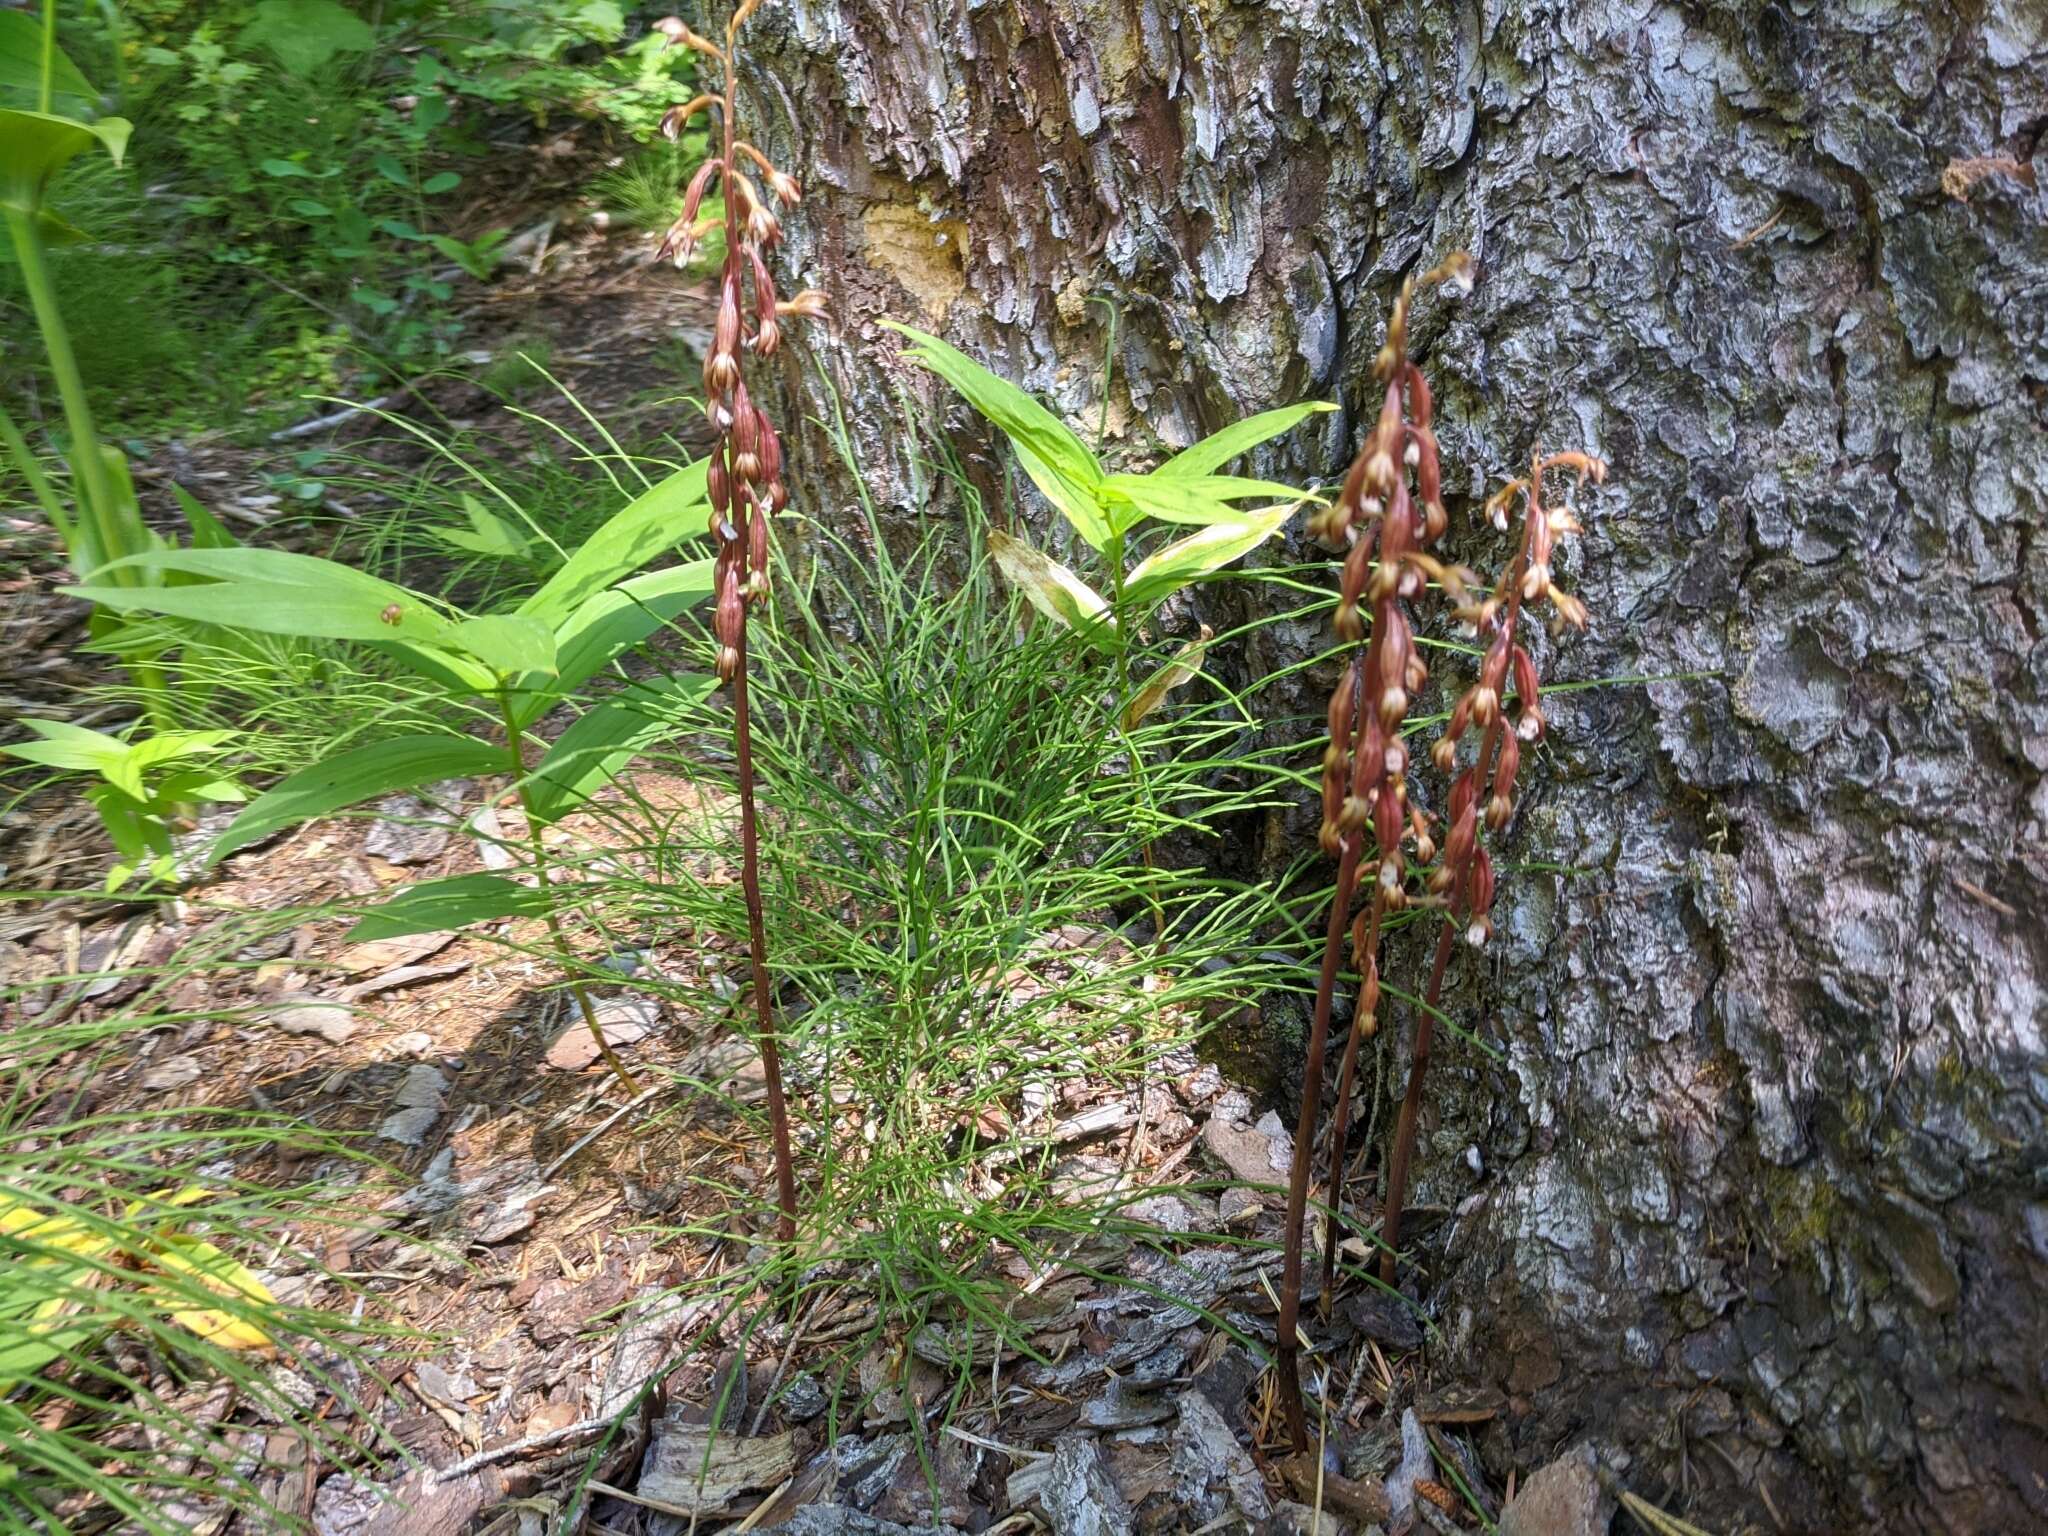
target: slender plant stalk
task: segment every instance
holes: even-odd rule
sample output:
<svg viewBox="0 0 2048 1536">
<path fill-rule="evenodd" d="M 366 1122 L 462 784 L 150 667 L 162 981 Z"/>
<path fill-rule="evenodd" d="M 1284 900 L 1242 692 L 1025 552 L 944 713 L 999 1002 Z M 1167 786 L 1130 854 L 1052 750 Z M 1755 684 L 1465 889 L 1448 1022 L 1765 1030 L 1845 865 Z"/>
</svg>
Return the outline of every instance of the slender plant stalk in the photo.
<svg viewBox="0 0 2048 1536">
<path fill-rule="evenodd" d="M 54 103 L 54 76 L 56 45 L 56 0 L 44 0 L 38 100 L 38 112 L 51 114 Z"/>
<path fill-rule="evenodd" d="M 1308 1445 L 1298 1365 L 1299 1321 L 1303 1263 L 1302 1233 L 1305 1225 L 1311 1147 L 1315 1133 L 1334 992 L 1341 962 L 1347 902 L 1332 900 L 1304 1069 L 1307 1081 L 1296 1129 L 1294 1155 L 1290 1172 L 1280 1307 L 1276 1328 L 1280 1393 L 1286 1412 L 1290 1441 L 1298 1451 Z M 1355 889 L 1363 840 L 1349 839 L 1341 853 L 1337 882 L 1339 893 Z"/>
<path fill-rule="evenodd" d="M 507 759 L 515 794 L 525 822 L 529 850 L 545 901 L 541 914 L 564 974 L 565 982 L 603 1060 L 629 1094 L 638 1096 L 640 1085 L 606 1039 L 583 979 L 576 975 L 564 931 L 554 907 L 550 865 L 538 819 L 534 816 L 525 784 L 524 735 L 511 702 L 510 689 L 502 687 L 496 692 L 507 743 Z"/>
<path fill-rule="evenodd" d="M 116 521 L 120 511 L 107 472 L 84 383 L 57 300 L 34 215 L 14 208 L 5 213 L 22 278 L 43 338 L 72 441 L 71 459 L 82 524 L 90 527 L 99 548 L 92 552 L 100 563 L 139 551 Z M 134 585 L 138 574 L 124 569 L 114 575 L 122 585 Z"/>
<path fill-rule="evenodd" d="M 782 319 L 823 315 L 825 296 L 811 289 L 779 302 L 765 258 L 781 240 L 781 224 L 744 167 L 757 168 L 775 200 L 790 208 L 801 200 L 798 184 L 737 134 L 737 34 L 762 0 L 742 0 L 726 26 L 723 47 L 670 16 L 655 25 L 671 41 L 717 61 L 723 89 L 670 109 L 660 126 L 673 142 L 699 110 L 716 110 L 721 120 L 720 153 L 699 167 L 686 191 L 681 215 L 664 238 L 657 255 L 686 267 L 700 239 L 722 221 L 697 217 L 704 196 L 716 178 L 723 195 L 724 251 L 717 318 L 704 366 L 706 412 L 718 437 L 706 481 L 717 553 L 714 629 L 718 642 L 717 674 L 732 687 L 737 786 L 741 807 L 741 860 L 757 1026 L 772 1132 L 780 1237 L 789 1242 L 796 1233 L 796 1186 L 760 888 L 758 822 L 752 733 L 747 686 L 747 625 L 750 608 L 768 599 L 770 521 L 788 502 L 779 437 L 767 414 L 749 397 L 742 362 L 743 350 L 765 359 L 779 348 Z M 754 303 L 748 316 L 741 299 L 750 286 Z"/>
<path fill-rule="evenodd" d="M 758 830 L 749 706 L 745 630 L 738 636 L 739 664 L 732 680 L 737 782 L 741 806 L 742 882 L 749 927 L 749 950 L 757 1021 L 774 1152 L 780 1236 L 786 1242 L 795 1236 L 796 1194 L 791 1143 L 767 959 L 765 923 L 759 876 Z"/>
<path fill-rule="evenodd" d="M 1434 1019 L 1440 1003 L 1443 983 L 1457 930 L 1455 922 L 1447 921 L 1440 930 L 1423 1005 L 1416 1022 L 1409 1078 L 1399 1112 L 1391 1146 L 1381 1226 L 1380 1278 L 1385 1285 L 1394 1285 L 1403 1209 L 1416 1136 L 1425 1076 L 1433 1042 Z"/>
</svg>

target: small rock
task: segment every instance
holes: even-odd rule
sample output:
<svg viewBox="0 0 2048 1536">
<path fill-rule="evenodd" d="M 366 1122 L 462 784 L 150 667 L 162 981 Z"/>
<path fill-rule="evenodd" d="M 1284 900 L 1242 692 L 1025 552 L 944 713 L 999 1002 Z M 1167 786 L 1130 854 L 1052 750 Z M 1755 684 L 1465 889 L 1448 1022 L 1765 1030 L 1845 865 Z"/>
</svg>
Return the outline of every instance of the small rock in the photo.
<svg viewBox="0 0 2048 1536">
<path fill-rule="evenodd" d="M 1580 1444 L 1533 1474 L 1501 1514 L 1497 1528 L 1498 1536 L 1604 1536 L 1615 1514 L 1615 1501 L 1602 1486 L 1596 1471 L 1596 1457 L 1591 1445 Z"/>
<path fill-rule="evenodd" d="M 433 1037 L 425 1031 L 409 1031 L 394 1038 L 385 1044 L 384 1053 L 388 1058 L 395 1059 L 408 1057 L 422 1058 L 432 1053 L 436 1045 Z"/>
<path fill-rule="evenodd" d="M 152 1066 L 142 1077 L 140 1086 L 147 1091 L 157 1092 L 172 1091 L 189 1085 L 201 1077 L 204 1070 L 199 1061 L 191 1056 L 172 1056 Z"/>
<path fill-rule="evenodd" d="M 447 1087 L 446 1077 L 438 1068 L 422 1063 L 410 1068 L 392 1100 L 394 1112 L 385 1119 L 378 1131 L 380 1137 L 408 1147 L 418 1147 L 440 1114 Z"/>
<path fill-rule="evenodd" d="M 486 807 L 473 815 L 467 824 L 480 859 L 486 870 L 496 872 L 512 868 L 518 862 L 512 849 L 507 845 L 508 835 L 495 809 Z"/>
<path fill-rule="evenodd" d="M 335 958 L 335 964 L 352 975 L 380 973 L 415 964 L 448 946 L 456 936 L 453 930 L 436 930 L 365 942 L 345 947 Z"/>
<path fill-rule="evenodd" d="M 292 1034 L 316 1035 L 330 1045 L 340 1045 L 353 1036 L 360 1027 L 354 1020 L 352 1009 L 344 1003 L 307 994 L 293 994 L 282 998 L 279 1003 L 261 1011 L 256 1018 Z"/>
<path fill-rule="evenodd" d="M 1134 1529 L 1130 1507 L 1110 1475 L 1099 1444 L 1093 1439 L 1070 1435 L 1057 1442 L 1039 1499 L 1055 1536 L 1130 1536 Z"/>
<path fill-rule="evenodd" d="M 803 1423 L 815 1418 L 824 1412 L 829 1401 L 826 1393 L 814 1376 L 802 1371 L 787 1381 L 774 1401 L 774 1408 L 786 1422 Z"/>
<path fill-rule="evenodd" d="M 649 998 L 612 998 L 595 1001 L 594 1010 L 606 1043 L 614 1048 L 641 1040 L 659 1024 L 659 1006 Z M 582 1071 L 600 1059 L 600 1051 L 588 1025 L 577 1010 L 572 1009 L 572 1020 L 551 1045 L 545 1059 L 547 1066 L 562 1071 Z"/>
<path fill-rule="evenodd" d="M 401 794 L 386 797 L 378 802 L 379 819 L 373 823 L 363 843 L 364 852 L 398 865 L 424 864 L 442 854 L 452 837 L 454 823 L 447 813 L 433 809 L 415 795 Z"/>
<path fill-rule="evenodd" d="M 1420 1348 L 1425 1339 L 1425 1329 L 1413 1306 L 1404 1299 L 1375 1288 L 1368 1288 L 1355 1293 L 1343 1303 L 1344 1316 L 1357 1332 L 1392 1348 L 1404 1351 Z"/>
<path fill-rule="evenodd" d="M 343 1002 L 355 1002 L 366 996 L 430 980 L 443 979 L 467 971 L 470 961 L 458 960 L 444 964 L 399 966 L 382 972 L 342 989 L 338 996 Z"/>
<path fill-rule="evenodd" d="M 1402 1458 L 1395 1472 L 1385 1480 L 1384 1486 L 1394 1515 L 1398 1517 L 1413 1507 L 1415 1500 L 1414 1485 L 1418 1479 L 1434 1479 L 1435 1463 L 1427 1433 L 1411 1409 L 1404 1409 L 1401 1422 Z M 1555 1536 L 1565 1536 L 1561 1529 Z"/>
<path fill-rule="evenodd" d="M 481 1391 L 477 1384 L 465 1374 L 451 1372 L 432 1361 L 423 1361 L 413 1367 L 412 1379 L 423 1392 L 451 1408 L 462 1408 Z"/>
<path fill-rule="evenodd" d="M 1319 1514 L 1312 1506 L 1282 1499 L 1273 1505 L 1271 1523 L 1267 1528 L 1272 1536 L 1351 1536 L 1351 1528 L 1326 1510 Z"/>
<path fill-rule="evenodd" d="M 1258 1470 L 1220 1413 L 1200 1394 L 1192 1391 L 1181 1398 L 1179 1420 L 1172 1435 L 1170 1464 L 1176 1501 L 1200 1523 L 1207 1524 L 1232 1511 L 1256 1522 L 1269 1518 L 1273 1509 Z"/>
</svg>

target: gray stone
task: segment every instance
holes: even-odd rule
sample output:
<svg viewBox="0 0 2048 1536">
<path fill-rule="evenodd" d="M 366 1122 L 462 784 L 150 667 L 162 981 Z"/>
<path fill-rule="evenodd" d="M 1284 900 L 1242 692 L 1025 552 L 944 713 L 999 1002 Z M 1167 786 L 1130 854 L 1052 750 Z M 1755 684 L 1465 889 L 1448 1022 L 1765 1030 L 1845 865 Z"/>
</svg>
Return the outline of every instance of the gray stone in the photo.
<svg viewBox="0 0 2048 1536">
<path fill-rule="evenodd" d="M 1498 1536 L 1605 1536 L 1616 1511 L 1615 1499 L 1605 1491 L 1597 1474 L 1595 1456 L 1590 1447 L 1582 1445 L 1533 1473 L 1501 1513 L 1498 1523 Z"/>
</svg>

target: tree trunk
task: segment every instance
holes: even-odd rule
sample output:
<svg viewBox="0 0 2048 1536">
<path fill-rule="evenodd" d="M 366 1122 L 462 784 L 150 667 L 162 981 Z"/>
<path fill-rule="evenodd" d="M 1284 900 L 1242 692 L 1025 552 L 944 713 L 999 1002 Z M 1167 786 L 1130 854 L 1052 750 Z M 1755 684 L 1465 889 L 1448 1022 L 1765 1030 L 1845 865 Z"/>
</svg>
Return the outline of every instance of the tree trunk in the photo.
<svg viewBox="0 0 2048 1536">
<path fill-rule="evenodd" d="M 1541 445 L 1596 450 L 1614 465 L 1567 577 L 1593 609 L 1592 633 L 1557 652 L 1559 674 L 1636 679 L 1559 697 L 1509 858 L 1581 873 L 1509 872 L 1484 989 L 1463 960 L 1462 1014 L 1503 1042 L 1505 1070 L 1455 1047 L 1438 1060 L 1420 1153 L 1418 1202 L 1459 1209 L 1430 1279 L 1459 1368 L 1508 1389 L 1507 1454 L 1525 1467 L 1584 1435 L 1630 1452 L 1629 1484 L 1688 1504 L 1707 1526 L 2018 1531 L 2048 1522 L 2048 778 L 2048 539 L 2048 209 L 2033 156 L 2048 113 L 2048 10 L 2037 0 L 1731 0 L 1676 6 L 1643 0 L 1279 0 L 1255 7 L 1214 0 L 788 0 L 751 28 L 756 116 L 808 193 L 790 224 L 795 268 L 835 298 L 837 334 L 808 337 L 807 410 L 842 399 L 860 464 L 885 501 L 908 501 L 896 390 L 955 409 L 873 323 L 890 316 L 934 329 L 1094 429 L 1106 296 L 1121 308 L 1110 436 L 1130 452 L 1182 444 L 1246 412 L 1317 395 L 1345 407 L 1258 470 L 1333 479 L 1355 445 L 1386 302 L 1403 274 L 1463 246 L 1482 268 L 1472 301 L 1422 305 L 1418 349 L 1435 384 L 1458 550 L 1492 552 L 1470 515 L 1484 484 Z M 852 498 L 813 433 L 793 471 L 801 510 L 841 519 Z"/>
</svg>

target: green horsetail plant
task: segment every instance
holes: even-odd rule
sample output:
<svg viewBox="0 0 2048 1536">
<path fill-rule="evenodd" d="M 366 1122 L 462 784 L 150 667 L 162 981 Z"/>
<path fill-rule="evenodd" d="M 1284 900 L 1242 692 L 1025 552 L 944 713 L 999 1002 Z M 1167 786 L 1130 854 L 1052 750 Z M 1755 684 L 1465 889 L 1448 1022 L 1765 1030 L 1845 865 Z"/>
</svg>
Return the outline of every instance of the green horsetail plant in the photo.
<svg viewBox="0 0 2048 1536">
<path fill-rule="evenodd" d="M 456 778 L 506 773 L 525 820 L 537 887 L 498 874 L 473 874 L 413 884 L 363 917 L 351 937 L 367 940 L 533 914 L 543 919 L 572 996 L 605 1061 L 631 1092 L 639 1088 L 606 1041 L 563 931 L 543 828 L 564 818 L 715 686 L 712 679 L 684 672 L 623 689 L 583 712 L 532 767 L 526 764 L 525 741 L 534 724 L 640 642 L 712 592 L 711 561 L 702 561 L 627 577 L 703 525 L 707 466 L 701 462 L 677 471 L 628 504 L 571 555 L 538 591 L 505 611 L 474 615 L 332 560 L 258 549 L 163 550 L 117 562 L 101 574 L 111 580 L 130 567 L 184 584 L 139 587 L 114 584 L 67 588 L 68 593 L 119 611 L 141 611 L 258 633 L 363 642 L 496 720 L 503 743 L 439 734 L 401 736 L 339 754 L 288 777 L 249 803 L 210 847 L 209 862 L 294 825 L 381 796 Z"/>
<path fill-rule="evenodd" d="M 1218 473 L 1229 463 L 1331 405 L 1313 402 L 1265 412 L 1226 427 L 1145 474 L 1111 474 L 1068 426 L 1039 402 L 938 338 L 894 322 L 883 323 L 912 340 L 906 355 L 941 376 L 1006 437 L 1034 485 L 1100 557 L 1110 591 L 1108 598 L 1069 568 L 1008 532 L 989 531 L 989 552 L 1002 575 L 1041 613 L 1111 660 L 1116 674 L 1115 728 L 1125 740 L 1172 692 L 1200 675 L 1212 634 L 1206 625 L 1134 690 L 1130 664 L 1144 621 L 1173 593 L 1237 560 L 1276 534 L 1309 496 L 1286 485 Z M 1195 527 L 1197 531 L 1154 550 L 1127 571 L 1124 566 L 1131 538 L 1146 521 Z M 1129 750 L 1130 771 L 1142 789 L 1147 771 L 1140 753 Z M 1256 497 L 1282 497 L 1276 504 L 1250 510 L 1233 504 Z M 1149 903 L 1157 936 L 1164 938 L 1164 915 L 1156 901 Z M 1152 865 L 1151 842 L 1141 844 L 1144 864 Z M 1102 403 L 1109 403 L 1106 363 Z"/>
<path fill-rule="evenodd" d="M 765 259 L 782 238 L 779 220 L 746 168 L 758 170 L 775 200 L 792 209 L 801 198 L 798 184 L 737 133 L 736 70 L 738 33 L 762 0 L 742 0 L 726 26 L 723 46 L 707 40 L 672 16 L 657 24 L 673 42 L 710 57 L 722 72 L 722 89 L 672 109 L 661 122 L 664 135 L 675 141 L 698 111 L 715 110 L 720 120 L 720 149 L 698 168 L 686 191 L 682 213 L 665 237 L 656 256 L 686 268 L 700 239 L 722 224 L 725 240 L 713 343 L 704 362 L 705 409 L 717 437 L 708 474 L 712 532 L 717 543 L 714 620 L 719 678 L 731 687 L 737 787 L 741 813 L 742 875 L 757 1027 L 773 1141 L 780 1237 L 786 1242 L 795 1237 L 797 1208 L 792 1151 L 767 953 L 759 868 L 759 842 L 746 655 L 749 610 L 768 598 L 769 524 L 788 502 L 779 437 L 769 417 L 748 393 L 742 363 L 743 349 L 766 359 L 778 350 L 782 319 L 822 315 L 826 297 L 813 289 L 780 301 Z M 715 182 L 723 199 L 723 216 L 698 217 L 704 198 Z"/>
</svg>

